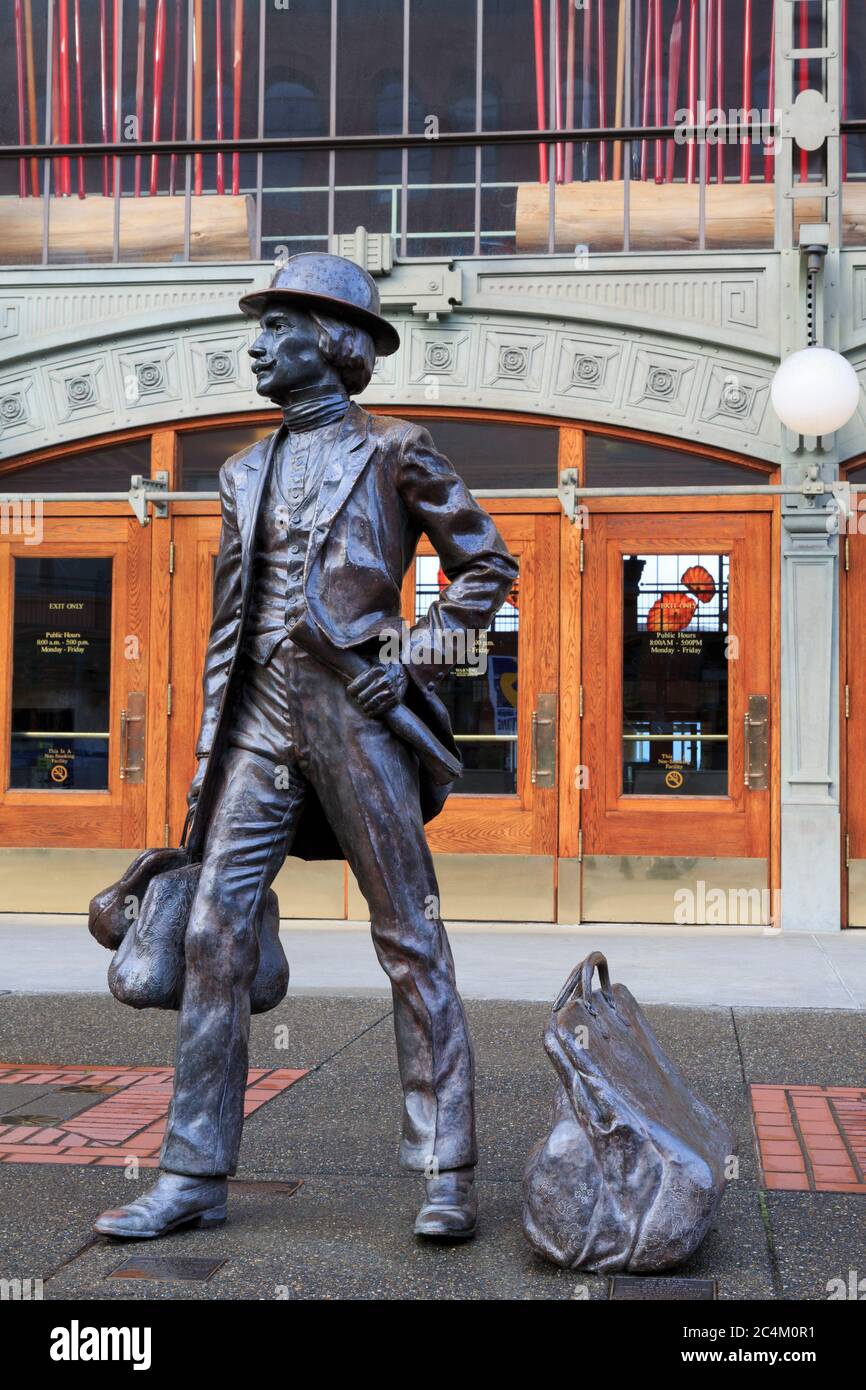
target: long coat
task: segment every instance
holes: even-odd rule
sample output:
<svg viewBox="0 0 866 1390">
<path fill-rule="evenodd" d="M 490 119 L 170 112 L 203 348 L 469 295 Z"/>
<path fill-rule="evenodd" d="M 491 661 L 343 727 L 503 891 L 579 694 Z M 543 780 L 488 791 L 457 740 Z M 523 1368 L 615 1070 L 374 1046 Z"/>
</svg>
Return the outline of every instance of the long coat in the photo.
<svg viewBox="0 0 866 1390">
<path fill-rule="evenodd" d="M 411 629 L 406 702 L 456 757 L 448 713 L 435 691 L 459 648 L 445 633 L 486 630 L 517 576 L 517 567 L 489 515 L 477 503 L 424 428 L 396 418 L 372 416 L 353 402 L 349 407 L 323 473 L 304 569 L 303 590 L 307 612 L 332 643 L 341 648 L 358 647 L 401 625 L 401 586 L 422 532 L 430 539 L 449 583 L 425 617 Z M 192 854 L 200 853 L 216 791 L 217 769 L 237 699 L 242 697 L 243 662 L 239 660 L 250 605 L 257 519 L 275 452 L 286 434 L 282 425 L 272 436 L 231 457 L 220 470 L 222 529 L 214 579 L 213 617 L 203 675 L 204 707 L 196 754 L 208 760 L 188 842 Z M 311 787 L 291 853 L 307 859 L 344 858 Z M 421 803 L 425 821 L 439 813 L 451 788 L 433 785 L 422 765 L 420 772 Z"/>
</svg>

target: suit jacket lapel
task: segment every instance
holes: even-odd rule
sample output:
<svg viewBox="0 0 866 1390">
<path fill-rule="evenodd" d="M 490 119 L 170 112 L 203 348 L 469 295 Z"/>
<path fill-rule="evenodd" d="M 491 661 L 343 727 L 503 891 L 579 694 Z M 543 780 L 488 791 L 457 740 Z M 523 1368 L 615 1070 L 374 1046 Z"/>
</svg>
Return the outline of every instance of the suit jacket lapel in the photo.
<svg viewBox="0 0 866 1390">
<path fill-rule="evenodd" d="M 335 518 L 345 503 L 377 446 L 377 441 L 368 437 L 369 416 L 352 402 L 347 413 L 322 477 L 308 549 L 306 569 L 308 571 L 322 545 Z"/>
<path fill-rule="evenodd" d="M 369 416 L 352 402 L 347 412 L 322 477 L 307 555 L 307 570 L 317 554 L 336 516 L 346 501 L 377 446 L 377 441 L 369 438 L 368 429 Z M 238 497 L 242 550 L 243 588 L 246 592 L 253 554 L 256 525 L 265 489 L 276 454 L 286 435 L 285 425 L 281 425 L 270 438 L 265 450 L 253 450 L 245 461 L 248 472 L 243 495 Z"/>
<path fill-rule="evenodd" d="M 248 474 L 242 496 L 238 496 L 239 512 L 243 507 L 243 514 L 238 517 L 242 546 L 243 588 L 245 592 L 253 553 L 256 525 L 266 484 L 277 450 L 286 435 L 285 426 L 281 425 L 269 439 L 265 450 L 254 449 L 245 460 Z"/>
</svg>

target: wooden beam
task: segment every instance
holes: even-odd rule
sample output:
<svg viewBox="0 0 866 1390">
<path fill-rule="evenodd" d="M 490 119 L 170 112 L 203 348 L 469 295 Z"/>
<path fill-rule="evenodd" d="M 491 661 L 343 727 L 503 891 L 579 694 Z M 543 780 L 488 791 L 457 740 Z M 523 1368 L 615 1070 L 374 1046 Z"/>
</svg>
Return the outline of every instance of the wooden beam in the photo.
<svg viewBox="0 0 866 1390">
<path fill-rule="evenodd" d="M 698 248 L 699 184 L 632 182 L 630 190 L 630 250 L 690 250 Z M 775 187 L 771 184 L 738 184 L 706 185 L 706 249 L 760 248 L 774 245 Z M 592 253 L 623 250 L 623 183 L 593 181 L 561 186 L 556 199 L 556 245 L 565 246 L 587 245 Z M 549 189 L 536 183 L 519 186 L 516 213 L 516 244 L 518 252 L 543 252 L 548 244 Z M 843 203 L 844 243 L 861 246 L 866 240 L 866 184 L 851 182 L 844 184 Z M 795 209 L 796 225 L 822 220 L 822 204 L 818 198 L 798 198 Z"/>
</svg>

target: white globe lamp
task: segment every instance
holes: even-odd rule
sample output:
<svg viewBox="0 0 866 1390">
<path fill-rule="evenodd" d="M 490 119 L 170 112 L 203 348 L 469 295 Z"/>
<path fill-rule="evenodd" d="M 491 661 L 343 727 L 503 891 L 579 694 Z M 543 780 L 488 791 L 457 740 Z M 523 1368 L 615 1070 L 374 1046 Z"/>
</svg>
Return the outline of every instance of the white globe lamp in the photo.
<svg viewBox="0 0 866 1390">
<path fill-rule="evenodd" d="M 826 347 L 810 346 L 791 355 L 781 364 L 772 382 L 771 397 L 775 411 L 782 424 L 796 433 L 805 436 L 826 437 L 843 428 L 854 416 L 859 402 L 860 386 L 856 372 L 844 356 Z"/>
</svg>

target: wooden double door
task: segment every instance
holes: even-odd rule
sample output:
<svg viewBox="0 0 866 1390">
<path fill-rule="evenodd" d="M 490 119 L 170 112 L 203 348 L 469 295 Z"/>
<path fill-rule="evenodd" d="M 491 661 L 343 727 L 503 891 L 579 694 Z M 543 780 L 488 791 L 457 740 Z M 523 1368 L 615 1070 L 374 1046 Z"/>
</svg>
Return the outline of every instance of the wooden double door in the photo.
<svg viewBox="0 0 866 1390">
<path fill-rule="evenodd" d="M 520 567 L 519 580 L 486 635 L 460 655 L 456 669 L 439 691 L 449 709 L 465 770 L 442 814 L 428 828 L 433 851 L 458 854 L 555 856 L 557 839 L 556 740 L 558 670 L 560 510 L 557 504 L 536 504 L 534 509 L 517 499 L 510 503 L 492 502 L 487 506 Z M 195 768 L 194 747 L 202 708 L 201 675 L 210 622 L 213 569 L 219 538 L 219 518 L 212 507 L 208 513 L 174 515 L 171 626 L 172 712 L 169 727 L 169 822 L 172 839 L 180 833 L 185 813 L 185 792 Z M 410 624 L 429 607 L 444 580 L 429 544 L 423 541 L 404 585 L 404 616 Z"/>
</svg>

